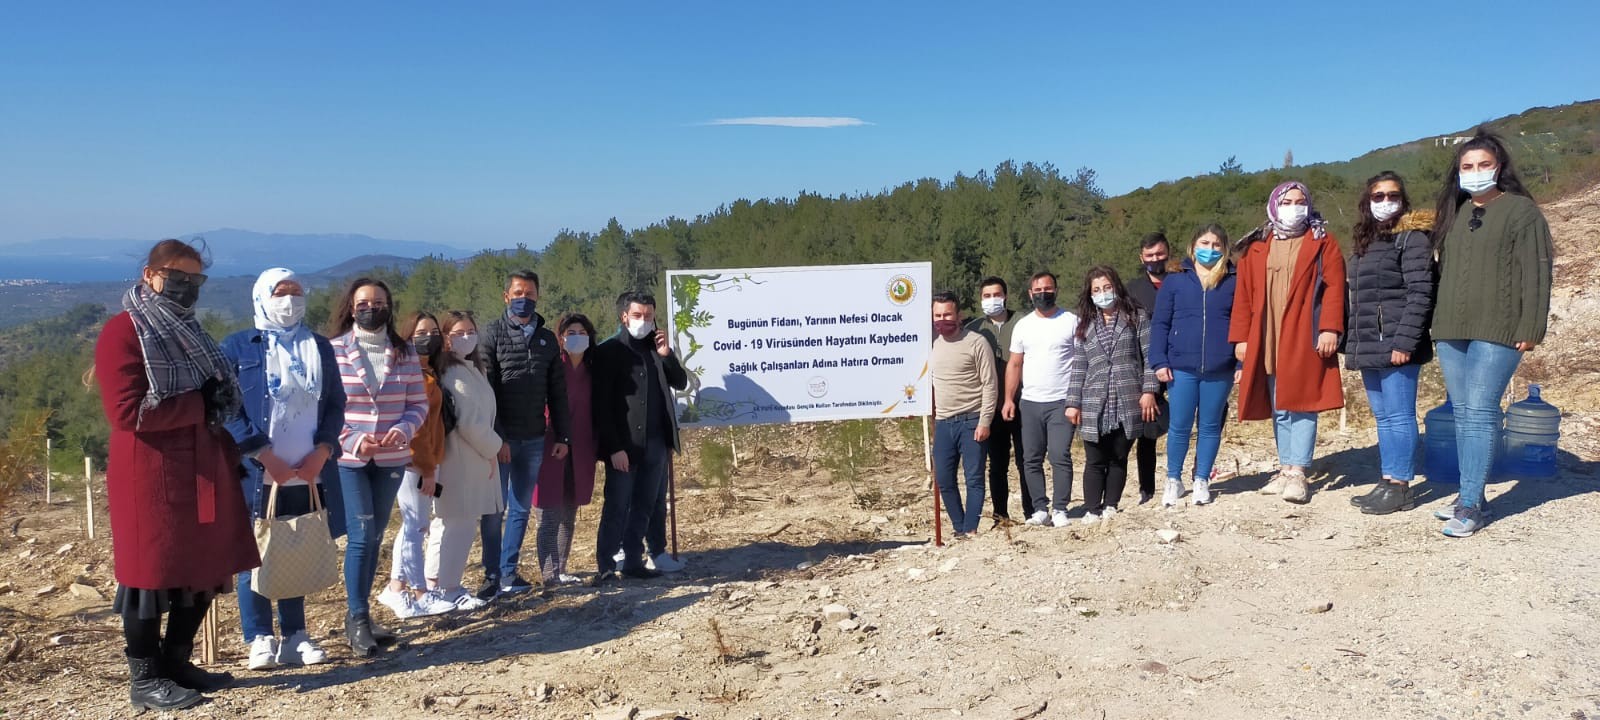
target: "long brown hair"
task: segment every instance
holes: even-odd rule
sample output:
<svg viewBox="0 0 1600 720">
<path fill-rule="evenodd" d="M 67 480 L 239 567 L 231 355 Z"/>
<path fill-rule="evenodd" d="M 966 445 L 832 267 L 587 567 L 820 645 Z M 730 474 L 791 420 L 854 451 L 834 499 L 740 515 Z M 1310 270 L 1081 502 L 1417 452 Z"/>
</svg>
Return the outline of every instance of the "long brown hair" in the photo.
<svg viewBox="0 0 1600 720">
<path fill-rule="evenodd" d="M 398 310 L 389 287 L 384 281 L 368 277 L 361 277 L 352 281 L 340 297 L 332 310 L 325 330 L 328 337 L 340 337 L 350 332 L 354 325 L 354 296 L 359 289 L 366 287 L 376 287 L 383 290 L 389 307 L 390 315 L 385 328 L 386 334 L 396 352 L 398 357 L 405 357 L 410 354 L 409 339 L 400 335 L 396 330 L 395 319 Z"/>
<path fill-rule="evenodd" d="M 440 374 L 452 367 L 460 365 L 469 365 L 478 369 L 482 370 L 481 349 L 481 330 L 473 313 L 469 310 L 451 310 L 444 313 L 445 319 L 440 325 L 440 331 L 448 343 L 449 334 L 463 322 L 470 322 L 479 333 L 480 337 L 480 344 L 464 358 L 458 357 L 453 351 L 442 349 L 438 355 L 442 357 L 439 367 Z"/>
<path fill-rule="evenodd" d="M 427 357 L 426 366 L 436 377 L 441 377 L 444 369 L 443 362 L 440 357 L 447 354 L 443 349 L 443 342 L 444 332 L 436 317 L 427 311 L 419 310 L 407 314 L 405 319 L 399 326 L 401 334 L 405 339 L 407 346 L 411 343 L 417 327 L 423 319 L 431 320 L 440 331 L 440 349 Z"/>
<path fill-rule="evenodd" d="M 1094 303 L 1092 297 L 1092 287 L 1095 280 L 1104 277 L 1112 283 L 1116 299 L 1113 307 L 1129 327 L 1135 327 L 1137 320 L 1136 310 L 1124 285 L 1115 269 L 1107 265 L 1098 265 L 1090 269 L 1085 276 L 1077 304 L 1077 312 L 1080 322 L 1075 335 L 1080 340 L 1085 340 L 1092 322 L 1097 321 L 1102 312 Z"/>
<path fill-rule="evenodd" d="M 560 317 L 557 326 L 557 334 L 563 346 L 562 352 L 566 355 L 564 335 L 567 329 L 574 324 L 580 325 L 588 335 L 590 344 L 588 350 L 583 353 L 580 363 L 587 367 L 591 362 L 593 351 L 598 343 L 596 328 L 586 315 L 579 313 L 567 313 Z"/>
<path fill-rule="evenodd" d="M 1504 193 L 1524 196 L 1533 201 L 1533 197 L 1523 184 L 1503 140 L 1485 127 L 1480 126 L 1471 139 L 1458 146 L 1451 165 L 1446 174 L 1436 204 L 1436 211 L 1432 237 L 1436 248 L 1441 247 L 1454 223 L 1461 205 L 1471 198 L 1471 194 L 1460 188 L 1460 162 L 1466 153 L 1475 150 L 1486 150 L 1496 157 L 1498 168 L 1496 178 L 1497 188 Z"/>
</svg>

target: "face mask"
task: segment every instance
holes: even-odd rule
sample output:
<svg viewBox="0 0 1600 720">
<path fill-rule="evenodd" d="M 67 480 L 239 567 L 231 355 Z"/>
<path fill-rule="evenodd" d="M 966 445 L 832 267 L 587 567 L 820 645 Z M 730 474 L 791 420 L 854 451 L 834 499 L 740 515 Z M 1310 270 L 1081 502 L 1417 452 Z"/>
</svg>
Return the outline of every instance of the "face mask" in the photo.
<svg viewBox="0 0 1600 720">
<path fill-rule="evenodd" d="M 304 296 L 287 295 L 268 298 L 263 304 L 265 319 L 281 328 L 290 328 L 299 324 L 305 315 L 306 303 Z"/>
<path fill-rule="evenodd" d="M 648 337 L 654 332 L 655 328 L 653 321 L 634 318 L 629 318 L 627 325 L 630 336 L 637 340 L 643 340 Z"/>
<path fill-rule="evenodd" d="M 933 325 L 934 329 L 939 335 L 948 337 L 953 335 L 959 330 L 959 325 L 957 321 L 953 320 L 934 320 Z"/>
<path fill-rule="evenodd" d="M 1196 250 L 1196 260 L 1203 266 L 1210 267 L 1216 264 L 1222 258 L 1222 251 L 1210 248 L 1200 248 Z"/>
<path fill-rule="evenodd" d="M 1040 291 L 1032 294 L 1030 298 L 1035 308 L 1039 310 L 1046 310 L 1055 307 L 1057 295 L 1055 291 Z"/>
<path fill-rule="evenodd" d="M 1483 194 L 1496 186 L 1498 168 L 1491 170 L 1467 172 L 1460 173 L 1459 185 L 1461 189 L 1466 191 L 1475 196 Z"/>
<path fill-rule="evenodd" d="M 565 348 L 569 354 L 580 354 L 586 351 L 589 346 L 589 337 L 586 335 L 569 335 L 565 337 Z"/>
<path fill-rule="evenodd" d="M 1005 311 L 1005 299 L 1000 297 L 995 297 L 991 298 L 986 298 L 981 300 L 981 308 L 985 315 L 990 316 L 995 316 Z"/>
<path fill-rule="evenodd" d="M 374 332 L 385 327 L 388 323 L 390 318 L 390 312 L 387 307 L 356 310 L 355 323 L 362 329 L 368 332 Z"/>
<path fill-rule="evenodd" d="M 416 352 L 422 356 L 432 356 L 437 353 L 441 346 L 442 342 L 438 336 L 427 336 L 413 342 L 413 346 Z"/>
<path fill-rule="evenodd" d="M 536 300 L 524 297 L 512 299 L 509 305 L 509 310 L 511 314 L 519 318 L 526 319 L 533 317 L 536 307 Z"/>
<path fill-rule="evenodd" d="M 163 289 L 157 294 L 184 308 L 192 308 L 197 302 L 199 295 L 199 286 L 187 280 L 179 281 L 168 278 L 164 281 Z"/>
<path fill-rule="evenodd" d="M 1307 217 L 1309 212 L 1308 206 L 1302 205 L 1290 205 L 1286 206 L 1279 206 L 1278 211 L 1278 222 L 1285 227 L 1300 227 Z"/>
<path fill-rule="evenodd" d="M 458 357 L 464 359 L 472 353 L 477 347 L 478 338 L 476 334 L 469 334 L 452 340 L 451 345 L 451 351 Z"/>
<path fill-rule="evenodd" d="M 1384 222 L 1390 219 L 1399 213 L 1401 209 L 1401 203 L 1398 201 L 1386 201 L 1382 202 L 1374 202 L 1370 204 L 1371 211 L 1375 219 L 1380 222 Z"/>
<path fill-rule="evenodd" d="M 1146 272 L 1150 275 L 1160 277 L 1168 273 L 1166 261 L 1155 261 L 1153 262 L 1145 262 L 1143 265 Z"/>
<path fill-rule="evenodd" d="M 1097 293 L 1092 294 L 1092 301 L 1097 307 L 1103 310 L 1112 307 L 1116 300 L 1116 295 L 1114 291 L 1111 292 Z"/>
</svg>

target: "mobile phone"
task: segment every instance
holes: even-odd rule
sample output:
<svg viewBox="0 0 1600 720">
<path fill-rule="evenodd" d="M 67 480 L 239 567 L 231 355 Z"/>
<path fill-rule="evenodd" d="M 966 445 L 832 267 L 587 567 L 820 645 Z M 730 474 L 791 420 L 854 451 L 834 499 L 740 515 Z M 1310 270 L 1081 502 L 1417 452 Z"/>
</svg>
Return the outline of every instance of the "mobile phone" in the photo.
<svg viewBox="0 0 1600 720">
<path fill-rule="evenodd" d="M 436 480 L 434 492 L 432 494 L 434 498 L 441 498 L 444 487 L 442 483 Z M 423 480 L 421 476 L 419 476 L 418 483 L 418 489 L 420 490 L 423 485 Z"/>
</svg>

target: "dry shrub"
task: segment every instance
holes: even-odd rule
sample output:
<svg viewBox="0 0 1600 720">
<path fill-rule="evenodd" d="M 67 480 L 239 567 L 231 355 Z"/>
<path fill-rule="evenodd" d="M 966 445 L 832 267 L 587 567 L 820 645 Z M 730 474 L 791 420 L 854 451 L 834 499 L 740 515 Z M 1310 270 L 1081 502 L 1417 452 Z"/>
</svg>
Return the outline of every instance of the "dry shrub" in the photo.
<svg viewBox="0 0 1600 720">
<path fill-rule="evenodd" d="M 24 413 L 13 420 L 4 440 L 0 440 L 0 510 L 4 509 L 17 492 L 43 477 L 46 448 L 46 425 L 49 415 L 48 411 L 41 410 Z"/>
</svg>

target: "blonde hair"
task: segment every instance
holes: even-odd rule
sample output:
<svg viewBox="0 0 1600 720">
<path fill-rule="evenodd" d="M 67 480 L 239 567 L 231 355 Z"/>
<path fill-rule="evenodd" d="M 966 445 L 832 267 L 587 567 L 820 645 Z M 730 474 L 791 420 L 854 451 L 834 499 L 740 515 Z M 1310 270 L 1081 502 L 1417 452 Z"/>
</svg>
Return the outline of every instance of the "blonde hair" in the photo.
<svg viewBox="0 0 1600 720">
<path fill-rule="evenodd" d="M 1204 290 L 1208 291 L 1216 288 L 1228 274 L 1228 265 L 1231 259 L 1228 234 L 1218 223 L 1211 223 L 1200 228 L 1194 235 L 1189 245 L 1189 255 L 1195 269 L 1196 276 Z M 1207 235 L 1215 236 L 1221 245 L 1222 257 L 1208 269 L 1195 258 L 1198 241 Z"/>
</svg>

